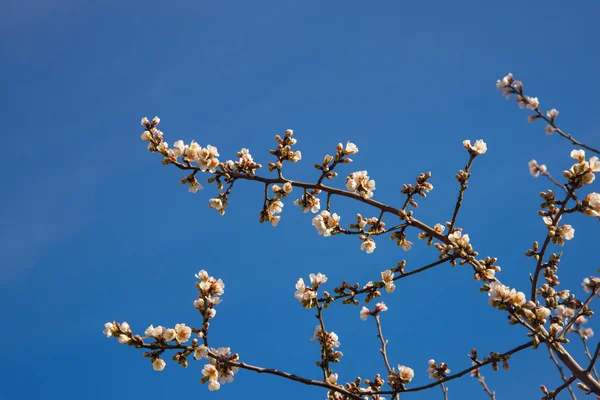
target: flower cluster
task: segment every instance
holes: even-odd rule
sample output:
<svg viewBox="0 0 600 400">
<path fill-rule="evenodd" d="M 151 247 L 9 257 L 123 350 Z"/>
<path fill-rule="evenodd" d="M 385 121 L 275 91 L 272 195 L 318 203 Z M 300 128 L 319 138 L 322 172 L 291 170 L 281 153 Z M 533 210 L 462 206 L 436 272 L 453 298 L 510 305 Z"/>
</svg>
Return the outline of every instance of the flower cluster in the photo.
<svg viewBox="0 0 600 400">
<path fill-rule="evenodd" d="M 202 370 L 203 378 L 201 379 L 201 383 L 209 382 L 208 386 L 209 390 L 214 391 L 219 389 L 222 384 L 234 382 L 234 374 L 238 372 L 239 367 L 231 365 L 232 362 L 239 362 L 239 357 L 238 353 L 232 354 L 229 348 L 218 348 L 212 350 L 214 357 L 210 357 L 210 364 L 206 364 Z M 206 358 L 207 350 L 206 348 L 201 346 L 198 356 L 194 357 L 198 359 L 202 357 Z"/>
<path fill-rule="evenodd" d="M 200 312 L 204 320 L 204 324 L 199 334 L 200 337 L 204 337 L 209 327 L 208 320 L 214 318 L 216 314 L 215 306 L 222 302 L 220 297 L 224 292 L 225 285 L 221 279 L 216 279 L 208 274 L 204 269 L 194 276 L 199 280 L 195 284 L 199 292 L 198 297 L 193 304 L 196 309 Z"/>
<path fill-rule="evenodd" d="M 573 150 L 570 155 L 574 159 L 578 162 L 569 169 L 563 172 L 563 174 L 575 188 L 579 188 L 583 185 L 591 184 L 595 179 L 595 172 L 600 172 L 600 159 L 596 156 L 591 157 L 587 162 L 585 156 L 585 151 L 580 149 L 581 150 Z"/>
<path fill-rule="evenodd" d="M 282 167 L 284 161 L 289 161 L 294 163 L 301 160 L 302 156 L 301 151 L 293 151 L 292 146 L 296 144 L 297 140 L 293 136 L 293 129 L 287 129 L 283 138 L 278 135 L 274 136 L 277 142 L 277 148 L 274 150 L 270 150 L 270 153 L 277 157 L 277 162 L 268 162 L 269 172 L 276 170 L 280 171 Z"/>
<path fill-rule="evenodd" d="M 428 360 L 428 367 L 427 371 L 429 375 L 430 379 L 435 380 L 443 379 L 446 375 L 450 373 L 450 369 L 449 369 L 447 364 L 442 362 L 438 365 L 434 359 Z"/>
<path fill-rule="evenodd" d="M 411 382 L 414 377 L 414 370 L 409 367 L 398 364 L 397 371 L 393 368 L 391 373 L 388 377 L 388 382 L 392 388 L 397 389 L 403 389 L 405 385 Z"/>
<path fill-rule="evenodd" d="M 385 288 L 386 292 L 390 293 L 394 292 L 395 288 L 394 279 L 394 272 L 391 270 L 387 270 L 382 272 L 381 272 L 380 276 Z"/>
<path fill-rule="evenodd" d="M 340 347 L 340 342 L 338 336 L 335 332 L 324 332 L 321 325 L 316 325 L 313 335 L 310 340 L 316 340 L 324 350 L 323 358 L 327 359 L 323 361 L 338 363 L 343 354 L 341 351 L 333 350 L 336 348 Z"/>
<path fill-rule="evenodd" d="M 301 206 L 303 212 L 306 213 L 310 211 L 313 213 L 317 213 L 320 208 L 320 199 L 314 195 L 321 192 L 318 190 L 314 190 L 311 192 L 304 192 L 301 199 L 294 200 L 294 205 Z"/>
<path fill-rule="evenodd" d="M 452 243 L 448 245 L 440 243 L 433 244 L 440 253 L 439 257 L 441 258 L 445 257 L 450 254 L 463 259 L 466 260 L 477 255 L 470 243 L 470 238 L 468 234 L 462 234 L 462 230 L 460 228 L 455 230 L 447 236 L 450 241 Z"/>
<path fill-rule="evenodd" d="M 243 148 L 237 153 L 238 161 L 234 162 L 230 160 L 226 162 L 226 167 L 223 168 L 227 171 L 233 171 L 250 175 L 255 175 L 256 169 L 260 169 L 262 166 L 254 161 L 249 149 Z"/>
<path fill-rule="evenodd" d="M 311 286 L 306 286 L 303 278 L 299 278 L 295 286 L 296 290 L 295 294 L 295 298 L 306 308 L 310 308 L 316 306 L 317 302 L 317 293 L 319 286 L 327 281 L 327 278 L 324 274 L 319 273 L 315 274 L 311 274 L 309 275 Z"/>
<path fill-rule="evenodd" d="M 397 245 L 401 247 L 404 251 L 408 251 L 412 248 L 413 243 L 407 240 L 406 236 L 403 229 L 402 230 L 396 231 L 391 234 L 390 237 L 391 240 L 395 240 Z"/>
<path fill-rule="evenodd" d="M 562 217 L 554 218 L 547 216 L 546 215 L 543 219 L 543 220 L 547 227 L 553 243 L 562 246 L 565 242 L 563 241 L 573 239 L 575 230 L 571 225 L 567 224 L 558 227 L 558 223 Z"/>
<path fill-rule="evenodd" d="M 326 237 L 333 235 L 339 232 L 339 222 L 341 217 L 335 213 L 331 214 L 328 210 L 323 210 L 320 214 L 313 218 L 312 224 L 316 229 L 319 235 Z"/>
<path fill-rule="evenodd" d="M 526 295 L 522 292 L 517 292 L 514 288 L 512 289 L 496 281 L 490 283 L 488 292 L 489 298 L 489 304 L 494 307 L 502 310 L 506 310 L 510 306 L 518 307 L 523 306 L 526 302 Z"/>
<path fill-rule="evenodd" d="M 408 204 L 416 208 L 418 204 L 414 198 L 415 195 L 419 195 L 421 197 L 426 198 L 428 193 L 433 189 L 433 185 L 428 181 L 432 175 L 430 171 L 426 173 L 421 173 L 416 179 L 416 185 L 414 186 L 411 184 L 404 184 L 400 192 L 402 194 L 406 195 L 407 199 L 403 211 Z"/>
<path fill-rule="evenodd" d="M 361 197 L 365 199 L 370 199 L 373 195 L 373 190 L 375 190 L 375 180 L 370 180 L 369 176 L 367 175 L 367 171 L 358 171 L 350 174 L 346 179 L 346 186 L 347 190 L 354 192 L 358 192 Z"/>
<path fill-rule="evenodd" d="M 522 82 L 515 80 L 512 74 L 510 73 L 501 80 L 498 80 L 496 84 L 496 88 L 501 91 L 503 95 L 508 99 L 511 94 L 516 94 L 515 99 L 518 105 L 522 109 L 527 108 L 533 110 L 537 109 L 539 105 L 539 100 L 535 97 L 531 97 L 523 95 L 523 87 Z"/>
<path fill-rule="evenodd" d="M 350 229 L 357 229 L 359 232 L 378 233 L 383 231 L 385 227 L 385 223 L 376 217 L 364 218 L 361 214 L 357 213 L 357 224 L 350 224 Z"/>
</svg>

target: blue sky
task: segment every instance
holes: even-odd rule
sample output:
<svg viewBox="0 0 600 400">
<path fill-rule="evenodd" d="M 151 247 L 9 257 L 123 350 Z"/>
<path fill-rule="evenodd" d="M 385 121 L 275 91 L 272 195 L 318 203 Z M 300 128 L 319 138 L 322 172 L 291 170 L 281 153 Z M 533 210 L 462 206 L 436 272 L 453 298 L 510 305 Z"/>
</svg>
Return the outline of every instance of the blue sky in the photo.
<svg viewBox="0 0 600 400">
<path fill-rule="evenodd" d="M 312 166 L 341 141 L 353 140 L 361 150 L 344 172 L 366 169 L 377 182 L 376 199 L 399 205 L 401 183 L 412 182 L 420 172 L 432 171 L 434 190 L 417 211 L 417 217 L 431 225 L 450 219 L 458 186 L 453 176 L 467 159 L 461 140 L 484 138 L 490 151 L 476 162 L 459 222 L 482 255 L 499 256 L 503 282 L 525 291 L 532 264 L 523 255 L 533 240 L 541 240 L 546 230 L 536 214 L 540 193 L 548 184 L 528 177 L 527 162 L 534 157 L 557 175 L 570 165 L 568 142 L 543 135 L 543 124 L 527 124 L 526 114 L 495 92 L 495 80 L 512 71 L 541 102 L 542 108 L 559 108 L 559 124 L 585 142 L 597 143 L 600 137 L 597 120 L 599 12 L 597 2 L 504 2 L 500 5 L 478 1 L 444 2 L 316 2 L 286 1 L 222 2 L 110 1 L 86 4 L 73 0 L 7 0 L 0 5 L 1 94 L 4 150 L 0 163 L 0 304 L 4 347 L 0 399 L 105 399 L 108 393 L 121 397 L 159 399 L 174 395 L 231 398 L 323 398 L 324 392 L 245 371 L 215 394 L 198 383 L 202 364 L 194 361 L 186 371 L 171 363 L 158 374 L 140 354 L 100 335 L 105 320 L 126 320 L 139 332 L 149 324 L 201 323 L 191 303 L 195 297 L 194 274 L 203 268 L 226 282 L 226 292 L 211 329 L 214 346 L 231 346 L 245 361 L 318 378 L 318 346 L 310 341 L 315 322 L 312 312 L 301 308 L 293 297 L 295 280 L 318 270 L 329 276 L 330 289 L 344 280 L 365 283 L 404 257 L 410 270 L 435 259 L 435 252 L 419 244 L 407 254 L 381 238 L 374 255 L 363 254 L 355 237 L 318 238 L 308 217 L 287 202 L 278 229 L 257 223 L 262 189 L 247 182 L 235 188 L 225 218 L 207 208 L 207 199 L 216 195 L 214 186 L 193 196 L 177 183 L 183 175 L 147 152 L 140 139 L 140 117 L 159 115 L 168 142 L 180 139 L 218 146 L 222 159 L 233 158 L 238 149 L 248 147 L 257 161 L 266 165 L 274 134 L 293 127 L 305 159 L 286 174 L 306 180 L 317 179 Z M 427 359 L 446 361 L 455 372 L 471 364 L 465 355 L 475 346 L 482 354 L 505 351 L 525 341 L 523 329 L 508 326 L 503 313 L 491 309 L 467 268 L 442 268 L 402 281 L 394 294 L 383 297 L 391 311 L 382 316 L 392 364 L 407 364 L 416 370 L 415 384 L 427 383 Z M 326 311 L 327 327 L 339 334 L 345 356 L 339 370 L 343 381 L 383 371 L 374 324 L 358 320 L 359 308 L 337 305 Z M 514 356 L 509 372 L 484 373 L 499 398 L 539 398 L 539 383 L 557 387 L 560 379 L 542 350 Z M 561 282 L 581 294 L 579 282 L 599 268 L 594 220 L 575 216 L 576 239 L 566 246 L 560 273 Z M 473 379 L 449 383 L 450 398 L 486 398 Z M 333 209 L 348 223 L 358 211 L 370 217 L 372 210 L 335 199 Z M 442 397 L 438 390 L 402 397 L 425 399 Z M 577 358 L 584 361 L 577 343 L 572 345 Z"/>
</svg>

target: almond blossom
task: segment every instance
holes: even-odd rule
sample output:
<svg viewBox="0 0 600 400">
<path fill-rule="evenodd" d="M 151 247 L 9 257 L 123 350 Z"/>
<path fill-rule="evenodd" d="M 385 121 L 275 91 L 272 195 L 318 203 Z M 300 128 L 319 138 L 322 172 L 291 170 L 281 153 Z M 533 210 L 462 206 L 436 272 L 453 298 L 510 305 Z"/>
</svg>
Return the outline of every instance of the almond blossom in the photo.
<svg viewBox="0 0 600 400">
<path fill-rule="evenodd" d="M 319 235 L 323 235 L 325 237 L 331 236 L 331 235 L 339 225 L 340 218 L 336 213 L 330 214 L 328 210 L 324 210 L 312 220 L 312 225 L 316 228 Z"/>
<path fill-rule="evenodd" d="M 350 174 L 346 179 L 346 186 L 347 190 L 354 192 L 358 191 L 360 196 L 366 199 L 370 199 L 373 195 L 373 190 L 375 190 L 375 181 L 370 179 L 366 171 L 358 171 Z"/>
<path fill-rule="evenodd" d="M 487 151 L 487 146 L 485 142 L 479 138 L 472 146 L 470 140 L 464 140 L 463 142 L 463 146 L 468 150 L 470 154 L 475 155 L 481 155 L 486 153 Z"/>
<path fill-rule="evenodd" d="M 152 362 L 153 369 L 156 371 L 163 371 L 166 365 L 165 361 L 160 358 L 155 358 Z"/>
</svg>

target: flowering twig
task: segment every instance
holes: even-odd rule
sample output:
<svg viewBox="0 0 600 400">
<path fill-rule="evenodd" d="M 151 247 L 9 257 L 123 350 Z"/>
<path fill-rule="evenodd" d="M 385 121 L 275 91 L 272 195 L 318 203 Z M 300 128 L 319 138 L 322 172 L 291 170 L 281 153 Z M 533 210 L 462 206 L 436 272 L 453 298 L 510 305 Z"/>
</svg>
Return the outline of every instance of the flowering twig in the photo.
<svg viewBox="0 0 600 400">
<path fill-rule="evenodd" d="M 548 123 L 546 130 L 547 135 L 555 132 L 559 133 L 559 135 L 568 140 L 574 145 L 579 146 L 600 155 L 600 151 L 577 140 L 570 134 L 567 134 L 558 127 L 555 122 L 558 111 L 554 109 L 550 111 L 545 115 L 540 111 L 537 97 L 533 98 L 524 94 L 522 82 L 515 80 L 510 72 L 507 76 L 497 82 L 497 89 L 503 91 L 503 95 L 508 99 L 512 93 L 516 95 L 516 100 L 521 108 L 527 108 L 532 110 L 536 113 L 528 118 L 531 123 L 537 119 L 541 119 Z"/>
<path fill-rule="evenodd" d="M 208 352 L 208 356 L 231 366 L 263 374 L 275 375 L 311 386 L 316 386 L 325 388 L 337 392 L 354 400 L 364 400 L 359 396 L 351 393 L 339 386 L 330 384 L 326 380 L 322 381 L 305 378 L 297 375 L 271 368 L 260 367 L 245 363 L 232 361 L 222 357 L 220 357 L 211 352 Z M 191 350 L 190 346 L 162 344 L 157 345 L 153 344 L 145 344 L 140 347 L 151 349 L 163 348 L 164 349 L 170 349 Z"/>
<path fill-rule="evenodd" d="M 411 388 L 407 388 L 400 391 L 400 393 L 409 392 L 415 392 L 420 391 L 438 386 L 444 383 L 461 377 L 465 375 L 478 368 L 497 362 L 490 358 L 486 361 L 481 362 L 476 364 L 457 373 L 449 375 L 429 384 Z M 514 348 L 504 353 L 499 355 L 503 357 L 509 356 L 531 347 L 534 345 L 534 341 L 530 341 Z M 386 391 L 381 391 L 376 394 L 391 394 L 394 392 Z"/>
<path fill-rule="evenodd" d="M 550 229 L 545 239 L 540 252 L 538 254 L 539 257 L 538 260 L 531 284 L 531 295 L 530 300 L 534 301 L 536 297 L 537 289 L 537 284 L 540 273 L 543 267 L 543 263 L 545 255 L 546 250 L 553 236 Z M 551 227 L 556 228 L 561 217 L 565 210 L 570 199 L 573 197 L 575 189 L 570 187 L 565 198 L 562 202 L 559 212 L 555 215 L 551 225 Z"/>
<path fill-rule="evenodd" d="M 448 230 L 448 234 L 452 233 L 458 214 L 462 204 L 464 193 L 468 186 L 468 180 L 470 176 L 470 171 L 472 163 L 475 158 L 475 153 L 470 153 L 470 157 L 464 171 L 460 171 L 456 176 L 456 177 L 460 184 L 460 188 L 453 215 Z"/>
</svg>

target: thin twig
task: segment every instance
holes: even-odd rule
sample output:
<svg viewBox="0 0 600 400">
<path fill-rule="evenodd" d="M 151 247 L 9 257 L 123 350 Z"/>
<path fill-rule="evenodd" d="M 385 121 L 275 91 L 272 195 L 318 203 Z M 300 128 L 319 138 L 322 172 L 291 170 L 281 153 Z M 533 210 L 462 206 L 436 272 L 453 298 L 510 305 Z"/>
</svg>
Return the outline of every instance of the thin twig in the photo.
<svg viewBox="0 0 600 400">
<path fill-rule="evenodd" d="M 462 204 L 464 193 L 468 186 L 468 180 L 471 176 L 470 171 L 472 163 L 475 158 L 474 154 L 470 153 L 470 157 L 464 172 L 467 174 L 465 179 L 460 181 L 461 185 L 455 207 L 451 222 L 449 227 L 448 234 L 451 234 L 453 230 L 458 214 Z"/>
<path fill-rule="evenodd" d="M 381 326 L 379 315 L 375 315 L 374 318 L 376 322 L 378 332 L 377 336 L 381 342 L 381 347 L 380 351 L 382 355 L 388 374 L 392 374 L 392 369 L 389 362 L 386 349 L 387 347 L 387 340 L 384 339 Z M 399 399 L 399 394 L 395 392 L 394 397 L 395 399 Z"/>
<path fill-rule="evenodd" d="M 412 271 L 407 272 L 393 278 L 393 281 L 397 281 L 406 278 L 410 276 L 424 271 L 445 263 L 452 260 L 455 257 L 449 256 L 446 257 Z M 335 296 L 328 298 L 322 298 L 318 299 L 318 302 L 329 302 L 369 292 L 374 289 L 371 287 L 367 287 L 362 289 L 357 290 L 350 293 L 345 293 Z"/>
<path fill-rule="evenodd" d="M 400 393 L 409 392 L 415 392 L 420 391 L 434 387 L 446 382 L 459 378 L 467 374 L 476 369 L 490 364 L 495 361 L 491 358 L 486 361 L 484 361 L 452 375 L 447 376 L 435 382 L 429 384 L 407 389 L 400 390 Z M 508 355 L 511 355 L 533 346 L 533 341 L 531 341 L 516 347 L 500 355 L 504 357 Z M 381 391 L 374 394 L 392 394 L 392 392 L 388 391 Z"/>
</svg>

